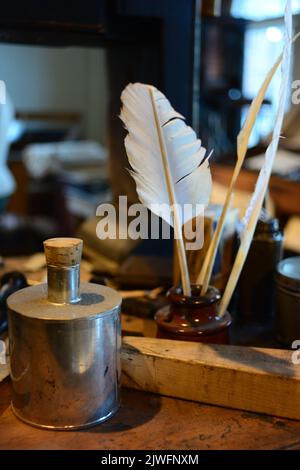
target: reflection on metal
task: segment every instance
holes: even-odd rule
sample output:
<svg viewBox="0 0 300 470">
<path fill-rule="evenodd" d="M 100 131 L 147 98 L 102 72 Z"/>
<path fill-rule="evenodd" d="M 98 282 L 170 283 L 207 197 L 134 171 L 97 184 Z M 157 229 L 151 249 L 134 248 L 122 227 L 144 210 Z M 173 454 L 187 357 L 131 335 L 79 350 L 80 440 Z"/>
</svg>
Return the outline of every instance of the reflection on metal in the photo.
<svg viewBox="0 0 300 470">
<path fill-rule="evenodd" d="M 11 366 L 11 376 L 13 388 L 12 408 L 15 414 L 25 422 L 41 427 L 57 429 L 75 429 L 89 426 L 104 421 L 115 413 L 119 405 L 120 363 L 121 330 L 120 325 L 120 310 L 121 298 L 119 294 L 110 288 L 85 282 L 79 287 L 79 266 L 48 268 L 48 285 L 42 284 L 29 287 L 21 290 L 8 298 Z"/>
</svg>

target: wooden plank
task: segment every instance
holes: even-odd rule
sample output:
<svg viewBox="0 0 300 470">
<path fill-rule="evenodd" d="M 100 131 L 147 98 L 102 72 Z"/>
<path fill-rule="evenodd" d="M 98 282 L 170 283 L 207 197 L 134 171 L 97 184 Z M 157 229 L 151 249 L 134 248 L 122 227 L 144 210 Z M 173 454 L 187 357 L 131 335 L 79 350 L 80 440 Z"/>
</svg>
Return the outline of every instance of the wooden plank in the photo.
<svg viewBox="0 0 300 470">
<path fill-rule="evenodd" d="M 127 387 L 160 394 L 209 404 L 300 420 L 300 367 L 292 364 L 292 351 L 284 350 L 254 348 L 218 345 L 207 345 L 199 343 L 168 340 L 160 340 L 152 338 L 126 337 L 123 341 L 122 357 L 123 385 Z"/>
</svg>

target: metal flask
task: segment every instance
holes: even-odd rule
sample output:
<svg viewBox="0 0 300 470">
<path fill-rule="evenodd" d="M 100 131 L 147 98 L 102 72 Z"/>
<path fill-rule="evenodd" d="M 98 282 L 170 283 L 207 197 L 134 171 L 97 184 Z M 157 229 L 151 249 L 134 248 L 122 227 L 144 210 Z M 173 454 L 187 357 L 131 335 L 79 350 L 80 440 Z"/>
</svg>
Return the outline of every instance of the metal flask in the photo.
<svg viewBox="0 0 300 470">
<path fill-rule="evenodd" d="M 55 238 L 44 242 L 48 274 L 48 283 L 25 288 L 8 297 L 11 381 L 13 389 L 12 408 L 16 416 L 29 424 L 44 428 L 68 430 L 83 428 L 97 424 L 110 418 L 119 408 L 120 360 L 121 337 L 120 316 L 121 296 L 110 288 L 90 283 L 80 283 L 80 263 L 82 247 L 82 241 L 74 238 Z"/>
</svg>

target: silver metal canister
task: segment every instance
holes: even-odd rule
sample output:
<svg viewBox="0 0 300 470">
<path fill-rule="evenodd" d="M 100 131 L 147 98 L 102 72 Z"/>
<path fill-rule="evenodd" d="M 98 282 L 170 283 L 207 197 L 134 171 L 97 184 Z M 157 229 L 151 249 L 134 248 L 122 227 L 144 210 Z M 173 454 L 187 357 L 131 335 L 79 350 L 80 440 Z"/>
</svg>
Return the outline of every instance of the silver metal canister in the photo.
<svg viewBox="0 0 300 470">
<path fill-rule="evenodd" d="M 279 341 L 290 348 L 294 340 L 300 340 L 300 257 L 292 257 L 281 261 L 278 265 L 276 275 L 276 306 L 274 327 L 276 336 Z"/>
<path fill-rule="evenodd" d="M 80 283 L 80 261 L 83 241 L 77 239 L 61 238 L 48 240 L 44 243 L 48 270 L 48 283 L 23 289 L 13 294 L 8 298 L 11 378 L 13 389 L 12 408 L 17 417 L 30 424 L 45 428 L 71 430 L 95 425 L 111 417 L 119 408 L 120 359 L 121 337 L 120 316 L 121 296 L 110 288 L 90 283 Z"/>
</svg>

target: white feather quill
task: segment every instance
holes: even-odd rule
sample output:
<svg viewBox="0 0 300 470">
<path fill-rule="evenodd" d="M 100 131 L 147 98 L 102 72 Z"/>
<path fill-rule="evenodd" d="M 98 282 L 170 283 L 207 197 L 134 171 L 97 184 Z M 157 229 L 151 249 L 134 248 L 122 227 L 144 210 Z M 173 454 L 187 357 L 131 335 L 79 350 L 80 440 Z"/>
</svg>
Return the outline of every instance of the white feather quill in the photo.
<svg viewBox="0 0 300 470">
<path fill-rule="evenodd" d="M 260 171 L 254 192 L 252 196 L 245 216 L 242 223 L 243 227 L 241 234 L 241 242 L 229 280 L 222 298 L 220 306 L 219 316 L 223 316 L 229 304 L 248 253 L 255 229 L 267 190 L 278 146 L 285 110 L 288 95 L 288 91 L 290 72 L 292 40 L 292 15 L 291 0 L 288 0 L 285 13 L 285 24 L 286 28 L 285 37 L 285 43 L 282 61 L 282 75 L 279 96 L 278 110 L 271 142 L 266 151 L 264 165 Z"/>
<path fill-rule="evenodd" d="M 128 85 L 122 93 L 121 100 L 123 104 L 120 117 L 124 123 L 128 133 L 125 139 L 125 145 L 129 162 L 132 168 L 131 174 L 135 180 L 137 192 L 141 202 L 152 211 L 174 227 L 176 241 L 184 295 L 191 295 L 190 284 L 182 233 L 182 225 L 200 213 L 201 209 L 200 205 L 206 205 L 209 201 L 211 190 L 211 176 L 205 149 L 191 127 L 187 126 L 182 115 L 174 110 L 165 96 L 153 86 L 137 83 Z M 191 204 L 193 208 L 192 213 L 183 209 L 184 204 Z"/>
</svg>

